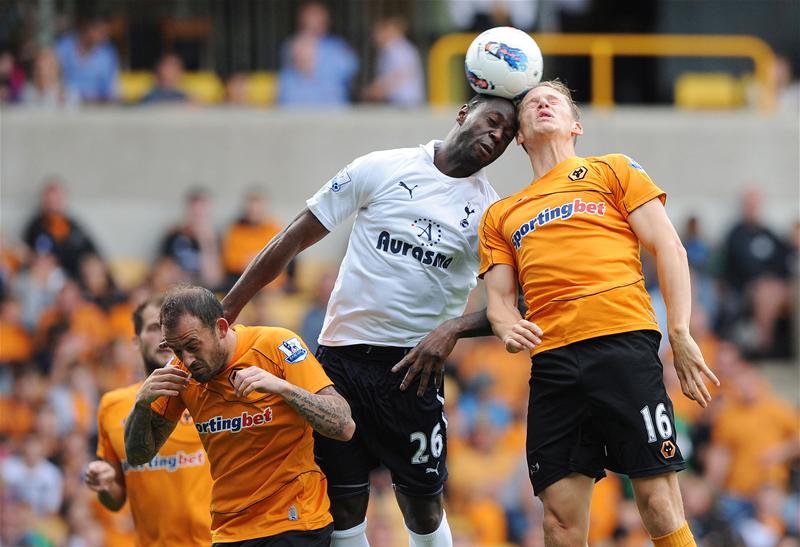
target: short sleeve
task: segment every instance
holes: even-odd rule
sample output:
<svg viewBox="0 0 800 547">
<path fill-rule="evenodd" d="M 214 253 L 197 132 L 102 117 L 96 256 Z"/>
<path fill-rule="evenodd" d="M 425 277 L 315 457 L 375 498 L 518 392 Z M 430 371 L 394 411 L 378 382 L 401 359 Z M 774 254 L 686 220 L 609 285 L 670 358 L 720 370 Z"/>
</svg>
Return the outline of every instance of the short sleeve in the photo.
<svg viewBox="0 0 800 547">
<path fill-rule="evenodd" d="M 630 157 L 620 154 L 615 154 L 604 157 L 604 162 L 610 171 L 609 181 L 618 209 L 625 218 L 637 208 L 651 200 L 657 198 L 661 200 L 662 204 L 666 202 L 666 193 L 658 187 L 640 165 Z"/>
<path fill-rule="evenodd" d="M 503 236 L 501 229 L 497 222 L 494 215 L 498 207 L 492 206 L 487 209 L 482 218 L 479 227 L 479 250 L 480 262 L 479 277 L 482 278 L 485 273 L 495 265 L 500 264 L 506 264 L 516 268 L 515 257 L 513 250 L 510 245 Z"/>
<path fill-rule="evenodd" d="M 101 459 L 109 462 L 120 463 L 120 458 L 115 451 L 105 424 L 106 419 L 108 419 L 109 407 L 109 401 L 106 395 L 101 400 L 98 407 L 98 439 L 96 455 Z"/>
<path fill-rule="evenodd" d="M 368 154 L 357 159 L 343 168 L 324 186 L 306 202 L 308 209 L 313 213 L 326 229 L 330 231 L 360 209 L 367 206 L 380 182 L 379 177 L 374 175 L 376 161 L 374 154 Z"/>
<path fill-rule="evenodd" d="M 264 352 L 282 369 L 284 379 L 292 384 L 302 388 L 311 393 L 316 393 L 322 389 L 333 384 L 324 371 L 322 367 L 300 336 L 290 330 L 282 329 L 276 329 L 276 336 L 270 338 L 274 341 L 272 348 L 264 348 Z"/>
<path fill-rule="evenodd" d="M 151 409 L 156 413 L 163 417 L 170 422 L 178 423 L 180 420 L 186 407 L 181 397 L 179 396 L 164 396 L 151 403 Z"/>
</svg>

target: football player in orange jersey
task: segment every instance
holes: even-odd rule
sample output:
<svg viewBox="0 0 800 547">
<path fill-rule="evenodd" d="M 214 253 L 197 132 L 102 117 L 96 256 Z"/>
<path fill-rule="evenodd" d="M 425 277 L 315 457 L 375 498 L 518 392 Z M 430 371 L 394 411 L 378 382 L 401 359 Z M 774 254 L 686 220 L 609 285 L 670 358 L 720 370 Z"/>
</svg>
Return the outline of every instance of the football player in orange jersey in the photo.
<svg viewBox="0 0 800 547">
<path fill-rule="evenodd" d="M 348 403 L 337 392 L 317 361 L 297 335 L 283 328 L 232 326 L 224 319 L 222 305 L 210 291 L 201 287 L 181 286 L 168 293 L 161 308 L 160 321 L 164 338 L 177 357 L 168 368 L 155 370 L 141 386 L 125 428 L 125 447 L 131 464 L 140 464 L 151 459 L 175 427 L 185 408 L 190 412 L 209 458 L 214 483 L 212 490 L 212 539 L 215 545 L 239 545 L 248 547 L 281 545 L 328 546 L 333 528 L 326 491 L 326 479 L 314 461 L 312 430 L 335 439 L 350 440 L 355 428 Z"/>
<path fill-rule="evenodd" d="M 584 158 L 575 155 L 575 139 L 584 132 L 569 91 L 561 82 L 542 82 L 526 94 L 518 109 L 520 128 L 516 138 L 526 151 L 537 178 L 523 190 L 490 206 L 481 222 L 481 269 L 488 290 L 488 316 L 495 332 L 511 353 L 529 349 L 532 355 L 527 448 L 529 471 L 534 490 L 543 501 L 545 541 L 549 546 L 586 545 L 593 484 L 608 468 L 631 477 L 641 517 L 656 547 L 696 545 L 685 520 L 676 472 L 686 467 L 676 443 L 672 404 L 664 388 L 662 366 L 658 356 L 660 334 L 644 283 L 639 252 L 640 243 L 655 255 L 668 313 L 668 334 L 684 394 L 705 407 L 711 399 L 703 376 L 718 384 L 689 333 L 690 283 L 686 253 L 664 209 L 665 194 L 634 160 L 621 154 Z M 525 319 L 517 309 L 517 283 L 522 285 L 527 307 Z"/>
<path fill-rule="evenodd" d="M 211 477 L 208 462 L 197 431 L 187 414 L 155 458 L 142 465 L 131 465 L 126 459 L 124 448 L 124 420 L 132 408 L 140 383 L 106 393 L 101 399 L 98 411 L 98 460 L 87 465 L 86 485 L 98 494 L 99 502 L 112 511 L 118 511 L 129 498 L 135 526 L 136 546 L 175 546 L 209 544 L 210 540 L 211 517 L 210 513 Z M 134 341 L 141 355 L 147 374 L 160 369 L 174 356 L 169 349 L 158 348 L 162 338 L 159 320 L 161 297 L 152 297 L 137 307 L 133 315 L 135 334 Z M 193 503 L 185 504 L 186 497 L 192 499 Z"/>
</svg>

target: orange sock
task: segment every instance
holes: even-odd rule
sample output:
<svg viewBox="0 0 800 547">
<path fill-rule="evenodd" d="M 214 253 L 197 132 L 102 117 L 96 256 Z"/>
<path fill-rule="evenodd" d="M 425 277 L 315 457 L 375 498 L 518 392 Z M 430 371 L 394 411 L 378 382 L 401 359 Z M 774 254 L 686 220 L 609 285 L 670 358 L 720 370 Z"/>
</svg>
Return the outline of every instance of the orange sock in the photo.
<svg viewBox="0 0 800 547">
<path fill-rule="evenodd" d="M 655 547 L 697 547 L 687 522 L 683 522 L 685 523 L 678 529 L 664 536 L 652 538 Z"/>
</svg>

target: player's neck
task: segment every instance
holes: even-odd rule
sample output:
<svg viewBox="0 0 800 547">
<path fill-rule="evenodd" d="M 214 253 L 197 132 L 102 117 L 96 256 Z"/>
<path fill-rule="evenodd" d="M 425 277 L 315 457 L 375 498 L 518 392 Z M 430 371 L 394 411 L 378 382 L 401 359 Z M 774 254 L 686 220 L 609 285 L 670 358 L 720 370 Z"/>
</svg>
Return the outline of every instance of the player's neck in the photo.
<svg viewBox="0 0 800 547">
<path fill-rule="evenodd" d="M 228 329 L 225 337 L 224 344 L 226 352 L 226 366 L 230 365 L 230 361 L 236 356 L 236 353 L 238 341 L 238 336 L 232 327 Z"/>
<path fill-rule="evenodd" d="M 536 142 L 527 148 L 529 159 L 534 173 L 537 179 L 544 175 L 554 167 L 563 161 L 576 155 L 573 140 L 563 141 L 546 140 L 548 141 Z"/>
</svg>

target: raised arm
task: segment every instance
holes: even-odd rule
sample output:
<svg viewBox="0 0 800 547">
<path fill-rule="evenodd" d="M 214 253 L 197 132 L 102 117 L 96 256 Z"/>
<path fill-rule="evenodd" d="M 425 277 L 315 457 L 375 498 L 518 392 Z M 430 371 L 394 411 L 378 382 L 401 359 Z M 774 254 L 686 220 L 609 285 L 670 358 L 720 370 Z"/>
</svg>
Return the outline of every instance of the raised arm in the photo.
<svg viewBox="0 0 800 547">
<path fill-rule="evenodd" d="M 689 332 L 689 323 L 691 310 L 691 291 L 689 270 L 686 252 L 660 200 L 655 198 L 637 208 L 628 216 L 628 222 L 643 246 L 655 256 L 660 287 L 667 308 L 668 334 L 674 357 L 674 363 L 684 395 L 705 407 L 712 399 L 703 381 L 703 374 L 718 386 L 720 382 L 706 364 L 698 347 Z"/>
<path fill-rule="evenodd" d="M 277 376 L 259 367 L 252 366 L 237 372 L 232 382 L 237 397 L 245 397 L 254 391 L 261 393 L 271 393 L 279 395 L 320 434 L 338 440 L 349 441 L 356 429 L 348 402 L 331 386 L 327 386 L 316 393 L 312 393 Z"/>
<path fill-rule="evenodd" d="M 532 350 L 541 342 L 542 330 L 532 322 L 523 319 L 518 308 L 517 289 L 517 283 L 514 268 L 506 264 L 496 264 L 484 274 L 487 293 L 487 316 L 494 332 L 503 342 L 508 352 L 515 353 L 524 349 Z"/>
<path fill-rule="evenodd" d="M 132 465 L 141 465 L 150 461 L 159 451 L 175 428 L 178 423 L 170 421 L 156 413 L 150 407 L 151 403 L 162 396 L 175 397 L 184 389 L 188 380 L 188 374 L 183 370 L 171 367 L 165 367 L 154 371 L 145 381 L 137 393 L 136 402 L 125 423 L 125 449 L 128 463 Z"/>
<path fill-rule="evenodd" d="M 292 222 L 263 247 L 263 248 L 250 263 L 233 287 L 223 299 L 222 303 L 225 317 L 229 323 L 233 323 L 247 302 L 260 290 L 278 276 L 295 256 L 327 235 L 328 231 L 310 210 L 304 208 Z"/>
</svg>

